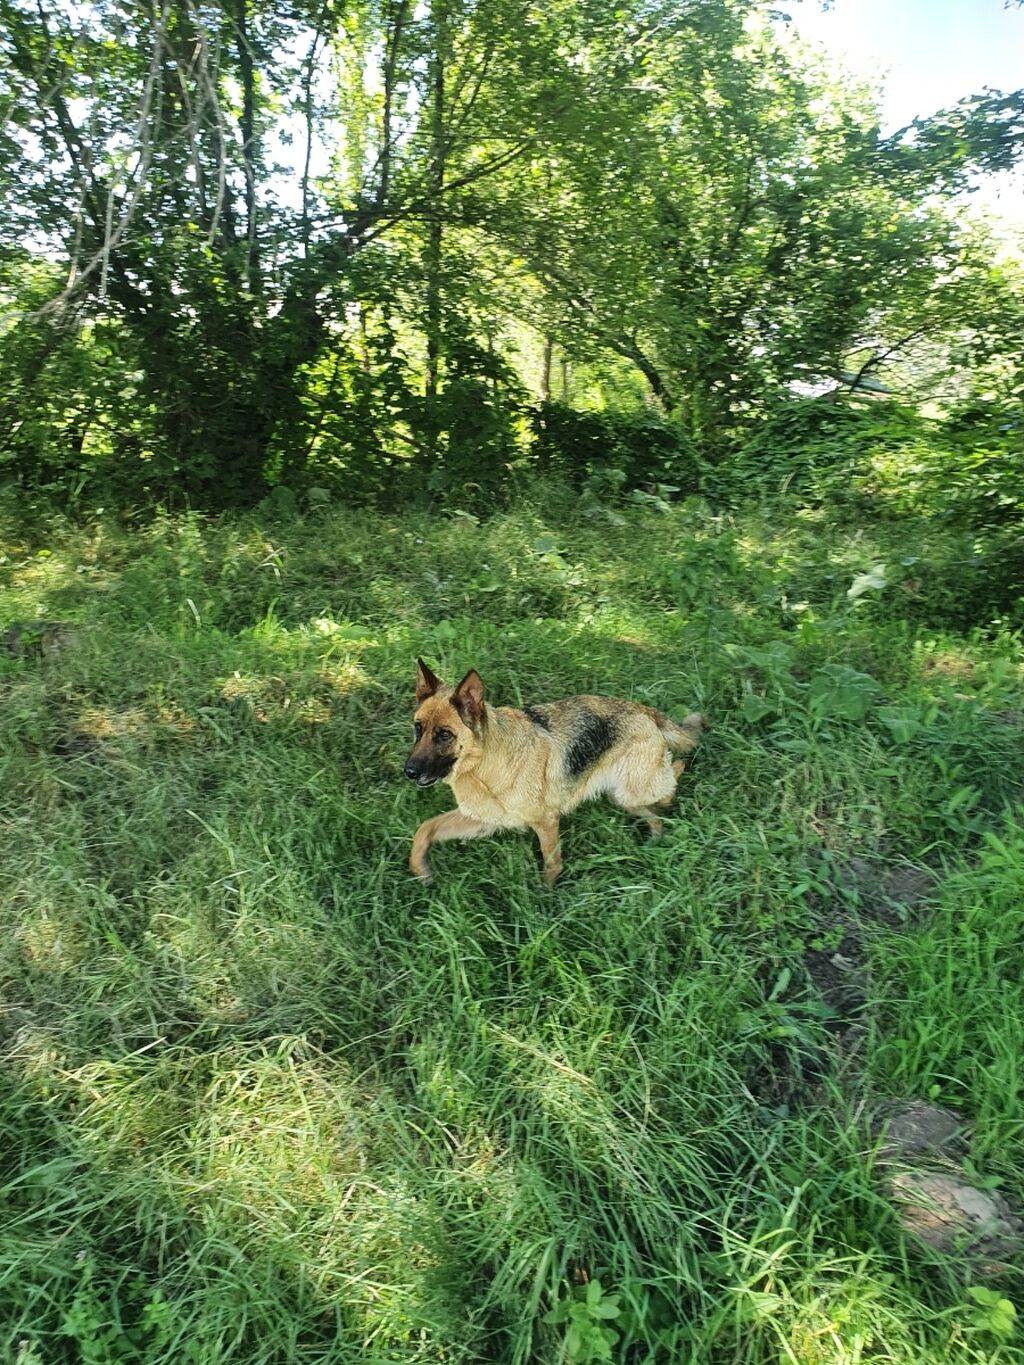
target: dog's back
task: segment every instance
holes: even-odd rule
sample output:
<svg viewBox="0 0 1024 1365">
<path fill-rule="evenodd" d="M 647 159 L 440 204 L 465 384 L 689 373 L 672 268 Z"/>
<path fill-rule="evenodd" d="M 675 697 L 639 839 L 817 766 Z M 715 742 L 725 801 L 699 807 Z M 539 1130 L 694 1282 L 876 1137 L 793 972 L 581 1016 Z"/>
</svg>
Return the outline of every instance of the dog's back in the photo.
<svg viewBox="0 0 1024 1365">
<path fill-rule="evenodd" d="M 670 755 L 690 753 L 696 748 L 704 720 L 695 712 L 679 725 L 654 709 L 619 698 L 580 694 L 542 705 L 524 707 L 522 713 L 550 743 L 556 762 L 548 768 L 548 802 L 561 812 L 571 810 L 582 801 L 604 793 L 629 810 L 663 802 L 672 795 L 681 764 L 674 765 Z"/>
</svg>

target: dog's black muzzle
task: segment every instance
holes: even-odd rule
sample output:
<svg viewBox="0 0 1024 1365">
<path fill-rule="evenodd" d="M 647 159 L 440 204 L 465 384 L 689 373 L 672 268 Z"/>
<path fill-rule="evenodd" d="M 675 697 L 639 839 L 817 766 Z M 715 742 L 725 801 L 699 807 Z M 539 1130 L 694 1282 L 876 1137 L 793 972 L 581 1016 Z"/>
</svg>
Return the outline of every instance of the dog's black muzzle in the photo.
<svg viewBox="0 0 1024 1365">
<path fill-rule="evenodd" d="M 424 787 L 431 785 L 438 780 L 436 776 L 432 775 L 427 771 L 412 764 L 406 764 L 404 770 L 404 775 L 418 785 Z"/>
<path fill-rule="evenodd" d="M 453 756 L 447 756 L 437 761 L 425 763 L 418 763 L 412 760 L 407 761 L 403 770 L 406 777 L 421 787 L 427 787 L 434 784 L 448 775 L 454 765 L 455 760 Z"/>
</svg>

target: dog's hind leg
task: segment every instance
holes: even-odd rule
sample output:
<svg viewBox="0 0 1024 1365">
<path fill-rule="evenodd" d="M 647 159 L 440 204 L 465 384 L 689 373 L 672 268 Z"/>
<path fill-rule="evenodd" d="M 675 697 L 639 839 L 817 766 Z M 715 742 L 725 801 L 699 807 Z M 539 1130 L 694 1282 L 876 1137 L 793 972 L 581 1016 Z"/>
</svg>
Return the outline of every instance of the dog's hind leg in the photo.
<svg viewBox="0 0 1024 1365">
<path fill-rule="evenodd" d="M 652 839 L 659 839 L 663 832 L 663 823 L 654 810 L 647 806 L 624 806 L 623 808 L 631 815 L 637 818 L 642 819 L 648 824 Z"/>
<path fill-rule="evenodd" d="M 676 794 L 674 784 L 673 789 L 668 795 L 652 801 L 650 803 L 656 810 L 668 811 L 672 807 Z M 674 783 L 678 780 L 685 767 L 685 759 L 676 759 L 671 765 Z"/>
<path fill-rule="evenodd" d="M 667 809 L 673 798 L 678 774 L 667 747 L 659 735 L 656 746 L 636 746 L 621 758 L 608 793 L 614 803 L 635 817 L 644 820 L 648 825 L 652 838 L 657 838 L 663 833 L 663 825 L 657 811 Z"/>
<path fill-rule="evenodd" d="M 409 865 L 413 875 L 427 882 L 432 876 L 427 856 L 430 848 L 435 842 L 456 839 L 469 839 L 486 836 L 493 832 L 493 826 L 482 823 L 456 810 L 435 817 L 422 823 L 414 836 Z"/>
</svg>

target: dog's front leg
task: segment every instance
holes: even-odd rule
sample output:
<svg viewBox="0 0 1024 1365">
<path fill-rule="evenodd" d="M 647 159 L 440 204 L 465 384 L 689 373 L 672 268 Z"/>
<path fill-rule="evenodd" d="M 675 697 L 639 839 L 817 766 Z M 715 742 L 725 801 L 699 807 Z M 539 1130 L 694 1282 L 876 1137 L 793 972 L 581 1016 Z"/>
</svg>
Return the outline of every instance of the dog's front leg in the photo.
<svg viewBox="0 0 1024 1365">
<path fill-rule="evenodd" d="M 532 826 L 539 840 L 543 861 L 544 875 L 549 884 L 554 884 L 563 868 L 559 832 L 559 818 L 556 814 L 543 822 Z"/>
<path fill-rule="evenodd" d="M 431 845 L 436 842 L 455 839 L 470 839 L 484 836 L 493 832 L 493 828 L 455 810 L 432 818 L 421 824 L 414 837 L 409 864 L 412 875 L 429 882 L 432 876 L 427 856 Z"/>
</svg>

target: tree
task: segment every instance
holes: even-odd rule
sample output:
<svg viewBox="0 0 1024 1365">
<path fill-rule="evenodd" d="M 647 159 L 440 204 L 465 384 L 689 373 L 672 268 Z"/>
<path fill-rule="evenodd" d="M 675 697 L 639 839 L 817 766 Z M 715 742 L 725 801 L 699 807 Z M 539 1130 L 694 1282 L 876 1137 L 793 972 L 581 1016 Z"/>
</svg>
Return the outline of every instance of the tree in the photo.
<svg viewBox="0 0 1024 1365">
<path fill-rule="evenodd" d="M 554 25 L 538 35 L 523 28 L 521 7 L 506 0 L 484 0 L 451 17 L 454 71 L 448 80 L 443 0 L 427 25 L 414 21 L 407 0 L 349 10 L 248 0 L 129 9 L 101 0 L 70 13 L 3 0 L 7 98 L 15 112 L 12 182 L 25 186 L 7 207 L 7 240 L 17 240 L 29 223 L 67 265 L 67 283 L 51 307 L 117 318 L 139 365 L 138 398 L 159 412 L 149 469 L 202 501 L 240 502 L 261 494 L 274 434 L 302 420 L 302 379 L 351 297 L 345 290 L 356 256 L 403 224 L 430 223 L 434 252 L 428 326 L 434 388 L 439 357 L 441 223 L 459 195 L 523 156 L 559 109 L 548 72 L 556 68 Z M 288 205 L 270 146 L 287 129 L 289 112 L 300 116 L 307 138 L 298 206 Z M 318 184 L 311 171 L 314 128 L 334 118 L 343 132 L 334 173 Z M 338 85 L 323 75 L 326 57 L 335 57 Z M 424 98 L 423 71 L 434 96 Z"/>
<path fill-rule="evenodd" d="M 326 450 L 340 478 L 370 463 L 441 483 L 472 480 L 511 457 L 519 392 L 510 320 L 537 328 L 541 385 L 550 398 L 554 355 L 628 363 L 685 437 L 719 458 L 798 376 L 881 366 L 916 340 L 957 330 L 966 237 L 943 205 L 979 170 L 1009 166 L 1022 150 L 1022 96 L 985 94 L 885 139 L 868 96 L 822 77 L 781 35 L 765 0 L 556 0 L 542 8 L 519 0 L 356 0 L 342 10 L 330 0 L 154 0 L 43 7 L 32 0 L 0 0 L 0 97 L 10 116 L 2 137 L 0 259 L 9 262 L 2 381 L 17 414 L 7 453 L 25 471 L 107 449 L 142 486 L 212 505 L 254 500 L 272 479 L 299 482 Z M 43 398 L 44 383 L 63 387 L 77 372 L 80 388 L 64 406 Z"/>
<path fill-rule="evenodd" d="M 958 218 L 944 208 L 977 171 L 1003 169 L 1020 155 L 1024 134 L 1022 95 L 977 97 L 885 139 L 879 132 L 873 103 L 864 92 L 826 81 L 787 47 L 767 15 L 756 24 L 736 6 L 706 6 L 659 30 L 656 43 L 636 49 L 636 66 L 624 82 L 635 128 L 611 163 L 579 158 L 562 170 L 553 214 L 525 211 L 508 229 L 508 249 L 522 251 L 554 300 L 572 315 L 577 345 L 595 344 L 629 359 L 644 375 L 656 400 L 711 452 L 726 452 L 742 424 L 783 394 L 794 379 L 807 373 L 837 376 L 852 353 L 870 350 L 861 363 L 876 365 L 920 336 L 950 326 L 966 239 Z"/>
</svg>

